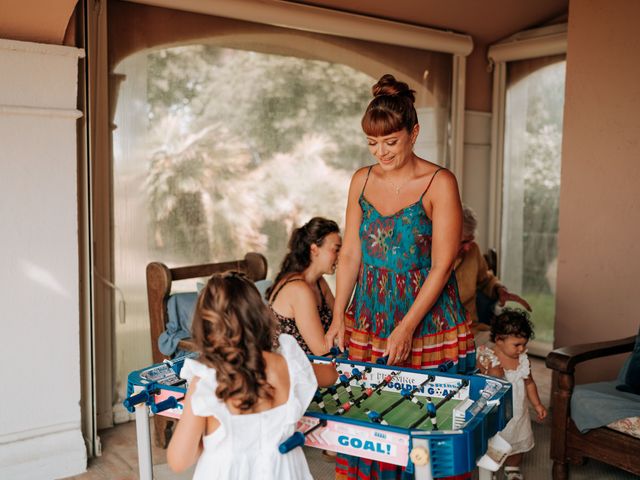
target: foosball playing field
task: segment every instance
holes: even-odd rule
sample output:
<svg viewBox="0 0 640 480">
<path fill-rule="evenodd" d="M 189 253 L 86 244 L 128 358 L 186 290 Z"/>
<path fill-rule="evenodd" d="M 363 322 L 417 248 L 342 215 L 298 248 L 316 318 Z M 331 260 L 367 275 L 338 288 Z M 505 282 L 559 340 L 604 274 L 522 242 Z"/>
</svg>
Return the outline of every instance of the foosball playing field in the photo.
<svg viewBox="0 0 640 480">
<path fill-rule="evenodd" d="M 343 416 L 350 419 L 377 423 L 378 414 L 381 418 L 380 423 L 384 422 L 388 424 L 403 428 L 413 428 L 421 430 L 453 430 L 453 410 L 461 403 L 460 399 L 451 399 L 424 397 L 415 394 L 410 397 L 412 387 L 406 387 L 404 392 L 394 392 L 386 390 L 382 390 L 363 401 L 358 406 L 354 404 Z M 365 389 L 361 387 L 351 387 L 352 395 L 348 395 L 344 388 L 320 389 L 325 407 L 324 412 L 317 401 L 312 402 L 307 412 L 324 413 L 331 415 L 336 415 L 342 407 L 351 400 L 361 397 Z M 436 413 L 435 423 L 427 410 L 430 404 Z"/>
</svg>

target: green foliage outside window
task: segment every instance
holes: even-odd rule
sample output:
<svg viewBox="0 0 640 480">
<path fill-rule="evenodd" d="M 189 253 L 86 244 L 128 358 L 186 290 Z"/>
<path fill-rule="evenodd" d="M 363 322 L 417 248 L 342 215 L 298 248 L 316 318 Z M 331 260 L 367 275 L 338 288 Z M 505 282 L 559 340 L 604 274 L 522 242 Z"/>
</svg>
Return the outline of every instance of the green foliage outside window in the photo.
<svg viewBox="0 0 640 480">
<path fill-rule="evenodd" d="M 177 261 L 200 262 L 234 258 L 251 249 L 265 252 L 273 269 L 281 261 L 290 229 L 314 215 L 323 215 L 341 222 L 346 200 L 346 190 L 351 172 L 371 160 L 360 127 L 360 118 L 370 98 L 370 87 L 376 80 L 347 66 L 321 61 L 202 45 L 171 48 L 149 53 L 147 59 L 147 96 L 149 131 L 149 170 L 145 186 L 149 209 L 149 237 L 152 249 L 170 253 Z"/>
</svg>

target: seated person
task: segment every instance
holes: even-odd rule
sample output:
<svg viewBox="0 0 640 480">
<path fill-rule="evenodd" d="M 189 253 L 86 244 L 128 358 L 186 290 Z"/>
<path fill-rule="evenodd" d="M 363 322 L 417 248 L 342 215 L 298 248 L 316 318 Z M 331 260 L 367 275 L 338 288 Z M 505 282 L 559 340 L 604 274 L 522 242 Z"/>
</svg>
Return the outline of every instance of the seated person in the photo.
<svg viewBox="0 0 640 480">
<path fill-rule="evenodd" d="M 334 297 L 323 275 L 335 273 L 336 265 L 341 245 L 341 239 L 338 226 L 334 221 L 315 216 L 303 226 L 294 230 L 289 241 L 289 250 L 282 263 L 281 268 L 272 285 L 266 292 L 269 307 L 277 320 L 278 333 L 292 334 L 306 354 L 323 355 L 329 352 L 331 345 L 325 345 L 325 334 L 331 322 Z"/>
<path fill-rule="evenodd" d="M 523 306 L 526 310 L 531 311 L 531 307 L 526 300 L 517 295 L 510 292 L 489 269 L 485 259 L 478 245 L 474 240 L 477 226 L 477 219 L 473 210 L 464 205 L 463 210 L 463 226 L 461 246 L 454 264 L 454 268 L 459 291 L 460 298 L 469 315 L 472 326 L 478 345 L 486 343 L 488 336 L 478 334 L 482 331 L 488 331 L 491 318 L 479 318 L 477 306 L 477 296 L 484 296 L 491 301 L 492 307 L 496 302 L 503 307 L 507 301 L 514 301 Z"/>
</svg>

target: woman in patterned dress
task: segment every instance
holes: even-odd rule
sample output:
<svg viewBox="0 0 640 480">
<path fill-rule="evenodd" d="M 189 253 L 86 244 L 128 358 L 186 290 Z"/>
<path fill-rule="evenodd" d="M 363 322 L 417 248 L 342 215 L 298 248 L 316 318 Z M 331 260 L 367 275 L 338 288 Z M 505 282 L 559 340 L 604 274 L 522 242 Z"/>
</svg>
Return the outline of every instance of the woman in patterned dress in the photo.
<svg viewBox="0 0 640 480">
<path fill-rule="evenodd" d="M 336 263 L 341 245 L 341 239 L 338 226 L 334 221 L 319 217 L 314 217 L 303 226 L 294 230 L 289 241 L 289 251 L 283 260 L 281 268 L 272 286 L 265 292 L 269 307 L 277 320 L 277 334 L 285 333 L 293 336 L 306 354 L 323 355 L 327 353 L 331 345 L 326 345 L 324 336 L 331 322 L 334 297 L 323 275 L 335 273 Z"/>
<path fill-rule="evenodd" d="M 340 254 L 332 324 L 326 336 L 326 343 L 330 345 L 336 340 L 342 351 L 347 345 L 351 359 L 373 362 L 378 358 L 388 355 L 388 364 L 430 369 L 450 360 L 452 371 L 464 373 L 475 369 L 474 343 L 458 293 L 453 266 L 461 242 L 462 210 L 456 179 L 451 172 L 419 157 L 412 150 L 419 132 L 414 93 L 407 84 L 396 80 L 392 75 L 385 75 L 372 87 L 373 97 L 362 119 L 362 127 L 367 137 L 369 148 L 377 163 L 354 172 L 349 190 L 343 246 Z M 400 478 L 402 473 L 399 467 L 357 458 L 339 456 L 336 470 L 337 478 Z"/>
</svg>

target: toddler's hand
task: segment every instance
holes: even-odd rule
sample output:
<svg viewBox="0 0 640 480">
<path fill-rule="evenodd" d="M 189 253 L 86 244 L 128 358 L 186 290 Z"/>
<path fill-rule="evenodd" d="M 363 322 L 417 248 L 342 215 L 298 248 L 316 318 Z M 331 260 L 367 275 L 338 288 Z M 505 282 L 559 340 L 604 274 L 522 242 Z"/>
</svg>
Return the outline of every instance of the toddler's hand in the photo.
<svg viewBox="0 0 640 480">
<path fill-rule="evenodd" d="M 540 405 L 534 406 L 534 407 L 537 414 L 537 420 L 541 422 L 545 419 L 547 415 L 547 411 L 543 404 L 538 404 Z"/>
</svg>

